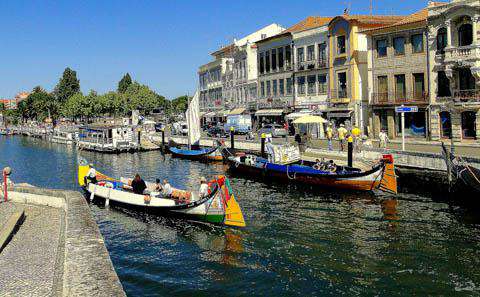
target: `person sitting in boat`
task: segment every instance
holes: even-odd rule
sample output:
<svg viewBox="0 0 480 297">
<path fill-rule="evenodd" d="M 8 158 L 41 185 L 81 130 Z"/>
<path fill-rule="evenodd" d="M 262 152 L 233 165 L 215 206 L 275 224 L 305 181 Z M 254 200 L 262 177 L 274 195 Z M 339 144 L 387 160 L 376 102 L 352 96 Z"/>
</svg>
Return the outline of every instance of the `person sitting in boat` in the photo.
<svg viewBox="0 0 480 297">
<path fill-rule="evenodd" d="M 145 181 L 142 179 L 141 178 L 139 174 L 137 173 L 131 183 L 132 191 L 136 194 L 143 195 L 145 191 L 147 188 Z"/>
<path fill-rule="evenodd" d="M 205 177 L 201 177 L 200 180 L 199 198 L 201 199 L 207 197 L 209 194 L 209 188 Z"/>
<path fill-rule="evenodd" d="M 157 178 L 154 186 L 154 191 L 157 192 L 161 192 L 163 189 L 162 182 L 161 184 L 160 179 Z"/>
<path fill-rule="evenodd" d="M 337 166 L 334 162 L 333 160 L 330 160 L 326 166 L 325 170 L 332 172 L 336 172 L 337 170 Z"/>
<path fill-rule="evenodd" d="M 93 164 L 89 164 L 90 169 L 89 170 L 87 174 L 84 179 L 85 179 L 85 184 L 88 185 L 90 183 L 97 184 L 97 180 L 96 176 L 97 174 L 95 168 L 94 169 Z"/>
<path fill-rule="evenodd" d="M 171 197 L 171 196 L 173 192 L 173 190 L 171 186 L 167 180 L 165 179 L 163 182 L 163 192 L 162 192 L 164 197 Z"/>
</svg>

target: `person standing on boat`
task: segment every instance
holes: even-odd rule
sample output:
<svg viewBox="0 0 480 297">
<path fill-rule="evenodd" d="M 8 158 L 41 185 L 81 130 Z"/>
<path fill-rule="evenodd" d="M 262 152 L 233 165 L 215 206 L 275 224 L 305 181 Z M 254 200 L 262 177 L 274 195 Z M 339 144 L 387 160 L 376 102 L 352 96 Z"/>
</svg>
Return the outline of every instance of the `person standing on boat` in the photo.
<svg viewBox="0 0 480 297">
<path fill-rule="evenodd" d="M 200 180 L 199 197 L 201 200 L 209 195 L 209 188 L 205 177 L 201 177 Z"/>
<path fill-rule="evenodd" d="M 131 185 L 132 189 L 135 194 L 143 195 L 145 190 L 147 189 L 147 187 L 145 181 L 142 179 L 141 178 L 139 174 L 137 173 L 131 183 Z"/>
<path fill-rule="evenodd" d="M 172 187 L 171 186 L 167 180 L 165 179 L 163 182 L 163 193 L 164 197 L 170 197 L 172 195 L 173 191 Z"/>
<path fill-rule="evenodd" d="M 265 147 L 268 157 L 268 162 L 270 163 L 274 162 L 275 158 L 274 157 L 274 151 L 272 142 L 271 138 L 267 138 L 266 140 L 267 142 Z"/>
<path fill-rule="evenodd" d="M 345 125 L 343 124 L 341 124 L 339 129 L 337 130 L 340 147 L 340 151 L 342 151 L 343 153 L 344 150 L 346 135 L 349 132 L 345 129 Z"/>
</svg>

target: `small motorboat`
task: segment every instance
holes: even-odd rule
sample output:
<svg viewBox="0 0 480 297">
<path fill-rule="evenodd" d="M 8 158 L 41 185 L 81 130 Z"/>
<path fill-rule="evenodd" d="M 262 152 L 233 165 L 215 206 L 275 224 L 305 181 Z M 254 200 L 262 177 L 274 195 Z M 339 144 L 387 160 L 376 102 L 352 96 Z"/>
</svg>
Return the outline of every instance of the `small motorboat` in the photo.
<svg viewBox="0 0 480 297">
<path fill-rule="evenodd" d="M 237 153 L 233 155 L 228 156 L 229 153 L 224 150 L 223 154 L 231 172 L 246 174 L 250 176 L 261 176 L 268 177 L 274 180 L 298 183 L 331 188 L 336 188 L 350 190 L 369 191 L 377 189 L 392 193 L 397 193 L 397 182 L 394 170 L 393 155 L 386 155 L 368 170 L 344 166 L 337 166 L 327 169 L 318 168 L 316 163 L 296 159 L 294 162 L 287 162 L 282 163 L 274 162 L 270 162 L 266 159 L 258 155 Z"/>
<path fill-rule="evenodd" d="M 465 190 L 472 190 L 480 192 L 480 169 L 475 167 L 468 163 L 463 159 L 459 156 L 455 156 L 454 149 L 448 150 L 442 142 L 442 154 L 447 166 L 447 173 L 449 177 L 450 187 L 451 189 L 453 185 L 458 186 L 458 190 L 468 188 Z"/>
<path fill-rule="evenodd" d="M 223 159 L 218 145 L 214 147 L 208 148 L 192 148 L 188 149 L 187 147 L 182 147 L 172 141 L 170 141 L 168 149 L 171 154 L 175 157 L 191 160 L 206 161 L 222 161 Z"/>
<path fill-rule="evenodd" d="M 136 194 L 131 191 L 128 186 L 129 180 L 124 178 L 116 180 L 98 172 L 97 173 L 97 183 L 88 183 L 86 177 L 91 167 L 84 161 L 80 161 L 78 169 L 78 183 L 84 190 L 90 194 L 90 200 L 97 198 L 105 199 L 105 205 L 115 204 L 145 212 L 151 212 L 160 214 L 165 213 L 171 213 L 184 216 L 192 219 L 215 224 L 238 227 L 245 227 L 245 223 L 242 211 L 234 196 L 229 180 L 223 175 L 211 180 L 208 184 L 209 188 L 209 195 L 203 198 L 199 197 L 197 193 L 174 188 L 172 195 L 168 197 L 163 197 L 161 193 L 156 192 L 152 190 L 150 194 L 142 195 Z M 154 189 L 154 183 L 147 183 L 147 189 Z"/>
</svg>

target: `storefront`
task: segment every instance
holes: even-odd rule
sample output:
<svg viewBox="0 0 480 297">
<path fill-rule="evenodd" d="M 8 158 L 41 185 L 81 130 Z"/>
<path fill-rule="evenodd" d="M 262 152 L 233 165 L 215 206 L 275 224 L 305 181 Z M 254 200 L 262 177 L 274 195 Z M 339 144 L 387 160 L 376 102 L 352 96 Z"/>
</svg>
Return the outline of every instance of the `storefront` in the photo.
<svg viewBox="0 0 480 297">
<path fill-rule="evenodd" d="M 259 109 L 255 114 L 257 124 L 260 126 L 263 124 L 283 124 L 285 121 L 285 117 L 284 110 L 282 109 Z"/>
<path fill-rule="evenodd" d="M 332 123 L 335 127 L 339 127 L 342 124 L 346 126 L 347 127 L 351 127 L 352 123 L 354 123 L 354 114 L 353 110 L 349 109 L 332 109 L 327 112 L 327 120 Z"/>
</svg>

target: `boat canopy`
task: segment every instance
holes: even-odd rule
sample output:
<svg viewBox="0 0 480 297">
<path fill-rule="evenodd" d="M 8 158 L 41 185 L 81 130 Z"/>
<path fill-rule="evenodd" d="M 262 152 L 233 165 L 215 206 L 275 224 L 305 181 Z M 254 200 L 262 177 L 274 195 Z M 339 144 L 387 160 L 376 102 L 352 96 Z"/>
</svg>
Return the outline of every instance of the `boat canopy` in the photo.
<svg viewBox="0 0 480 297">
<path fill-rule="evenodd" d="M 318 116 L 311 115 L 308 115 L 301 117 L 293 121 L 293 124 L 320 124 L 327 123 L 328 121 L 322 117 Z"/>
<path fill-rule="evenodd" d="M 264 110 L 259 110 L 254 114 L 257 116 L 281 116 L 283 113 L 283 109 L 262 109 Z"/>
</svg>

